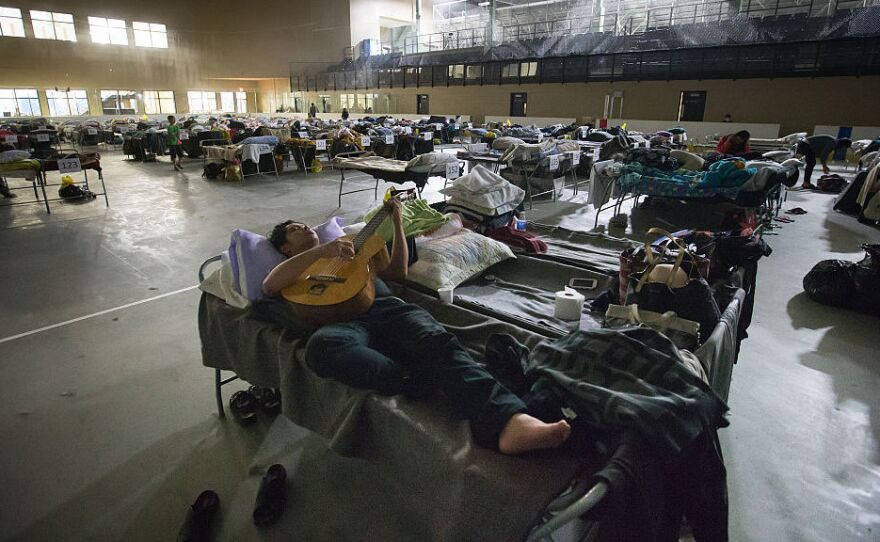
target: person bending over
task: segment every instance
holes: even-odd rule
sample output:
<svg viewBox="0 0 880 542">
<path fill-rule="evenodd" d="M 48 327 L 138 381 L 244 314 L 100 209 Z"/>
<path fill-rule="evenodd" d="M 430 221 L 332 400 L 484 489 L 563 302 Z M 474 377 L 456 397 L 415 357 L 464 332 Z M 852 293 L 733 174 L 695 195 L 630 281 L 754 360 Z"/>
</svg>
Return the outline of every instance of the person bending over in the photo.
<svg viewBox="0 0 880 542">
<path fill-rule="evenodd" d="M 827 165 L 828 156 L 840 149 L 845 149 L 851 146 L 851 140 L 847 138 L 843 138 L 837 139 L 829 135 L 824 135 L 818 134 L 805 138 L 796 145 L 795 154 L 798 158 L 803 157 L 805 162 L 804 177 L 802 187 L 806 189 L 813 189 L 816 187 L 810 183 L 813 170 L 818 160 L 822 165 L 822 170 L 824 174 L 829 174 L 830 170 Z"/>
<path fill-rule="evenodd" d="M 408 252 L 398 201 L 388 202 L 394 232 L 391 254 L 384 250 L 374 259 L 377 269 L 384 269 L 375 280 L 376 298 L 371 308 L 363 315 L 347 322 L 328 325 L 318 328 L 307 341 L 305 356 L 306 362 L 319 376 L 335 379 L 352 387 L 374 389 L 386 395 L 402 393 L 421 395 L 438 385 L 448 397 L 457 415 L 470 421 L 474 439 L 480 446 L 495 448 L 506 454 L 516 454 L 534 450 L 558 447 L 569 437 L 571 429 L 567 422 L 545 423 L 526 413 L 526 405 L 473 360 L 462 344 L 424 309 L 393 296 L 384 280 L 400 282 L 407 277 Z M 263 282 L 263 294 L 268 297 L 277 297 L 283 289 L 297 281 L 311 264 L 321 258 L 352 258 L 355 253 L 352 241 L 343 238 L 321 245 L 314 231 L 301 222 L 289 220 L 275 226 L 269 237 L 270 241 L 287 259 L 272 270 Z"/>
</svg>

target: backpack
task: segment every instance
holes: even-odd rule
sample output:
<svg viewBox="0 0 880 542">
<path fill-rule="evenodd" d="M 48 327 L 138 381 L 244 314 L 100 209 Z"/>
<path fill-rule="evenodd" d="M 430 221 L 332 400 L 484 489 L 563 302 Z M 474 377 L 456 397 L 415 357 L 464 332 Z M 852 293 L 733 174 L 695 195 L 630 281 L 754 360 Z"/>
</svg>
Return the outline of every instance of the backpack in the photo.
<svg viewBox="0 0 880 542">
<path fill-rule="evenodd" d="M 217 162 L 209 162 L 204 166 L 203 177 L 210 179 L 216 179 L 220 176 L 223 171 L 223 165 Z"/>
<path fill-rule="evenodd" d="M 827 175 L 824 175 L 818 179 L 817 186 L 820 191 L 834 193 L 839 193 L 848 185 L 847 181 L 837 174 L 831 174 Z"/>
<path fill-rule="evenodd" d="M 97 196 L 88 189 L 84 189 L 75 184 L 69 184 L 60 188 L 58 192 L 60 197 L 66 200 L 83 199 L 93 199 Z"/>
</svg>

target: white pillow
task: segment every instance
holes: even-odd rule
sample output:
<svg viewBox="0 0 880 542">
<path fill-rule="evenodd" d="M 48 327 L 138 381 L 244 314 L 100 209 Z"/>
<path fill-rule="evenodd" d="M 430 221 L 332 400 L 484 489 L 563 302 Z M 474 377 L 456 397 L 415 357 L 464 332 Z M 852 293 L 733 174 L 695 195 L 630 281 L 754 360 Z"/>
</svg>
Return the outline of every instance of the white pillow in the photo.
<svg viewBox="0 0 880 542">
<path fill-rule="evenodd" d="M 455 287 L 472 277 L 478 275 L 494 264 L 515 257 L 511 250 L 507 245 L 469 230 L 463 229 L 457 233 L 446 237 L 430 240 L 418 246 L 418 260 L 409 269 L 408 280 L 434 290 L 444 287 Z"/>
</svg>

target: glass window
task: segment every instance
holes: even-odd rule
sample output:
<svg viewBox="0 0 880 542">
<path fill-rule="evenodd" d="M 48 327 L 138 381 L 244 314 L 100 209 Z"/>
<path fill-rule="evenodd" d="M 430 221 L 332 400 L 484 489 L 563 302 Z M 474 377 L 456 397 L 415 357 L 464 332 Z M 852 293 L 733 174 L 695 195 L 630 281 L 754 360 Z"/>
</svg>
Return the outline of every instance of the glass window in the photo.
<svg viewBox="0 0 880 542">
<path fill-rule="evenodd" d="M 0 36 L 7 37 L 25 37 L 24 26 L 20 9 L 14 8 L 0 7 Z"/>
<path fill-rule="evenodd" d="M 140 22 L 133 22 L 133 28 L 135 41 L 135 45 L 141 47 L 166 48 L 168 47 L 166 28 L 164 24 Z"/>
<path fill-rule="evenodd" d="M 81 89 L 73 90 L 67 90 L 47 89 L 46 93 L 50 116 L 70 116 L 85 115 L 89 114 L 89 105 L 86 91 Z"/>
<path fill-rule="evenodd" d="M 189 104 L 190 113 L 209 113 L 217 110 L 216 92 L 210 91 L 188 91 L 187 95 Z"/>
<path fill-rule="evenodd" d="M 364 112 L 372 112 L 374 107 L 376 94 L 363 94 L 358 96 L 358 100 Z"/>
<path fill-rule="evenodd" d="M 130 90 L 101 90 L 100 93 L 102 105 L 102 113 L 106 115 L 110 115 L 133 114 L 137 113 L 137 96 L 135 92 Z"/>
<path fill-rule="evenodd" d="M 505 64 L 502 68 L 502 78 L 517 78 L 519 75 L 519 63 L 511 63 L 509 64 Z"/>
<path fill-rule="evenodd" d="M 38 94 L 36 89 L 0 89 L 0 114 L 5 117 L 16 116 L 39 116 L 42 114 L 39 102 Z"/>
<path fill-rule="evenodd" d="M 173 91 L 144 90 L 143 95 L 145 114 L 171 114 L 176 112 L 175 100 Z"/>
<path fill-rule="evenodd" d="M 128 38 L 125 20 L 110 19 L 99 17 L 90 17 L 88 19 L 90 30 L 91 39 L 93 43 L 121 45 L 128 45 Z"/>
<path fill-rule="evenodd" d="M 455 65 L 448 65 L 448 77 L 451 79 L 460 79 L 464 77 L 464 64 L 457 64 Z"/>
<path fill-rule="evenodd" d="M 35 37 L 38 39 L 47 39 L 77 42 L 74 26 L 73 18 L 72 14 L 32 10 L 30 11 Z"/>
<path fill-rule="evenodd" d="M 234 92 L 220 92 L 220 107 L 221 111 L 226 112 L 235 112 L 234 97 Z"/>
<path fill-rule="evenodd" d="M 524 62 L 520 64 L 520 77 L 533 77 L 537 75 L 537 62 Z"/>
<path fill-rule="evenodd" d="M 236 111 L 240 113 L 245 113 L 248 111 L 247 102 L 247 93 L 242 91 L 235 92 Z"/>
</svg>

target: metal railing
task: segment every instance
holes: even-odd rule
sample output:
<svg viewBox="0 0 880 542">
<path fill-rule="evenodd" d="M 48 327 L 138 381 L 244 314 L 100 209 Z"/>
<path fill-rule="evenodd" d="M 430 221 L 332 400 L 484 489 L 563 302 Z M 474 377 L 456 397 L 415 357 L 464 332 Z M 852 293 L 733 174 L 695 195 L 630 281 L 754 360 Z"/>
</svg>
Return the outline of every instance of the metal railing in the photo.
<svg viewBox="0 0 880 542">
<path fill-rule="evenodd" d="M 447 50 L 452 50 L 482 47 L 488 44 L 485 28 L 473 28 L 469 29 L 457 30 L 405 37 L 402 44 L 381 43 L 380 47 L 383 54 L 394 53 L 413 54 Z"/>
<path fill-rule="evenodd" d="M 618 36 L 634 35 L 676 25 L 719 22 L 740 17 L 759 18 L 785 16 L 830 17 L 841 11 L 880 4 L 880 0 L 713 0 L 702 2 L 676 3 L 666 6 L 648 6 L 633 9 L 629 4 L 618 3 L 620 10 L 609 10 L 599 15 L 582 16 L 501 26 L 496 34 L 496 44 L 568 35 L 598 33 L 611 33 Z M 412 54 L 490 46 L 486 25 L 472 28 L 458 29 L 404 38 L 402 44 L 381 43 L 382 54 L 392 53 Z"/>
<path fill-rule="evenodd" d="M 739 0 L 738 4 L 727 0 L 650 7 L 638 10 L 630 10 L 588 16 L 504 26 L 501 32 L 501 42 L 511 42 L 565 35 L 609 32 L 619 36 L 633 35 L 678 25 L 705 23 L 715 23 L 742 17 L 757 18 L 786 16 L 829 17 L 843 11 L 880 4 L 877 0 Z"/>
</svg>

